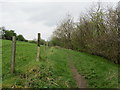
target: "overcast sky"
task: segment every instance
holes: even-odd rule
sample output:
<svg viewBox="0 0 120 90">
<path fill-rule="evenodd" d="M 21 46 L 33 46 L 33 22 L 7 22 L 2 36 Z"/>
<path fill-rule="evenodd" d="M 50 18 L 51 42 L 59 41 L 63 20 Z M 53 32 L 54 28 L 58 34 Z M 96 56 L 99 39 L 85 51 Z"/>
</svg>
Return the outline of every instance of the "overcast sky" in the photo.
<svg viewBox="0 0 120 90">
<path fill-rule="evenodd" d="M 37 37 L 37 33 L 40 32 L 43 39 L 48 40 L 52 34 L 52 33 L 55 29 L 55 26 L 56 28 L 58 22 L 64 18 L 67 14 L 72 14 L 70 15 L 74 17 L 75 21 L 76 20 L 79 18 L 80 14 L 85 13 L 87 8 L 88 10 L 93 3 L 94 2 L 88 2 L 91 0 L 87 0 L 87 2 L 43 2 L 39 2 L 35 0 L 30 2 L 24 0 L 24 1 L 20 2 L 20 0 L 11 0 L 11 3 L 10 0 L 0 0 L 0 26 L 5 26 L 6 29 L 10 29 L 15 30 L 16 33 L 18 34 L 22 34 L 25 38 L 29 40 Z M 112 4 L 116 4 L 117 0 L 116 2 L 112 2 Z"/>
</svg>

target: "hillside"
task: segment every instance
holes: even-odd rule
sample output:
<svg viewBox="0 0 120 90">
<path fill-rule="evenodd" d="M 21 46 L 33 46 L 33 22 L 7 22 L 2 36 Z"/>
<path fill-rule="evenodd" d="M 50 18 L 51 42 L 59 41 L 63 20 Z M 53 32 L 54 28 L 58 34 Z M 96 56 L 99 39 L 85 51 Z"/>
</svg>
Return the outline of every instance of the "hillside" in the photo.
<svg viewBox="0 0 120 90">
<path fill-rule="evenodd" d="M 79 87 L 78 85 L 79 81 L 77 82 L 73 71 L 72 70 L 73 66 L 76 71 L 76 73 L 80 75 L 85 78 L 86 82 L 86 87 L 91 88 L 118 88 L 118 66 L 107 60 L 101 57 L 96 56 L 80 52 L 73 51 L 71 50 L 65 49 L 58 47 L 47 47 L 41 46 L 41 60 L 38 62 L 36 62 L 37 46 L 36 44 L 29 43 L 17 41 L 16 52 L 16 59 L 15 70 L 16 70 L 15 74 L 11 74 L 10 71 L 11 51 L 11 41 L 7 40 L 3 40 L 2 43 L 2 77 L 3 81 L 2 83 L 3 87 L 22 87 L 20 88 L 27 87 L 49 88 L 74 88 Z"/>
</svg>

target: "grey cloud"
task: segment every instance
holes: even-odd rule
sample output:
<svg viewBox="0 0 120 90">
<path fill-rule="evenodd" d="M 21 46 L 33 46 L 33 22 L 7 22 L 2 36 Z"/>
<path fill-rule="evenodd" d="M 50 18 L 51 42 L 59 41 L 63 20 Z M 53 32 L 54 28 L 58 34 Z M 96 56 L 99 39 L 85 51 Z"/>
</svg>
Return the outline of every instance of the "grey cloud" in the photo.
<svg viewBox="0 0 120 90">
<path fill-rule="evenodd" d="M 22 2 L 17 3 L 15 2 L 10 2 L 6 3 L 6 2 L 4 3 L 0 3 L 0 8 L 2 8 L 2 10 L 0 10 L 0 18 L 2 15 L 2 24 L 0 21 L 0 25 L 2 25 L 9 29 L 13 29 L 17 32 L 15 33 L 20 33 L 24 35 L 27 39 L 33 39 L 36 34 L 36 33 L 41 32 L 43 39 L 48 39 L 52 33 L 54 29 L 54 27 L 56 27 L 57 22 L 61 21 L 66 15 L 66 14 L 70 14 L 75 18 L 79 18 L 80 11 L 81 12 L 85 12 L 86 8 L 87 8 L 93 3 L 77 3 L 79 2 L 73 3 L 46 3 L 26 2 L 28 3 Z"/>
<path fill-rule="evenodd" d="M 30 14 L 31 16 L 29 19 L 29 21 L 33 22 L 31 23 L 44 22 L 45 25 L 52 26 L 56 25 L 57 22 L 60 22 L 58 21 L 64 18 L 62 17 L 65 17 L 67 13 L 73 14 L 73 16 L 77 15 L 78 13 L 78 17 L 79 16 L 78 12 L 79 13 L 84 10 L 84 9 L 80 11 L 79 9 L 83 8 L 83 6 L 81 6 L 81 3 L 34 3 L 31 5 L 26 6 L 26 8 L 23 8 L 23 11 L 26 13 Z M 87 3 L 83 3 L 84 7 Z"/>
<path fill-rule="evenodd" d="M 82 11 L 84 11 L 84 7 L 90 3 L 69 3 L 71 2 L 63 3 L 35 3 L 37 2 L 31 3 L 26 3 L 22 2 L 16 3 L 12 3 L 8 2 L 10 3 L 3 3 L 2 7 L 3 7 L 2 13 L 3 12 L 7 14 L 7 12 L 10 18 L 14 16 L 15 17 L 17 18 L 16 22 L 25 21 L 25 20 L 33 23 L 37 23 L 42 22 L 46 25 L 50 27 L 56 25 L 57 21 L 58 22 L 65 17 L 67 13 L 73 14 L 71 15 L 74 17 L 79 16 L 79 13 Z"/>
<path fill-rule="evenodd" d="M 46 4 L 43 6 L 38 6 L 40 5 L 36 6 L 36 9 L 35 7 L 30 9 L 28 8 L 26 9 L 29 9 L 24 11 L 27 12 L 32 15 L 31 16 L 29 19 L 29 21 L 33 22 L 34 23 L 40 22 L 44 22 L 45 25 L 52 26 L 56 25 L 56 23 L 60 18 L 61 17 L 64 15 L 65 11 L 63 10 L 65 10 L 63 6 L 50 5 Z M 29 11 L 30 10 L 32 11 Z"/>
</svg>

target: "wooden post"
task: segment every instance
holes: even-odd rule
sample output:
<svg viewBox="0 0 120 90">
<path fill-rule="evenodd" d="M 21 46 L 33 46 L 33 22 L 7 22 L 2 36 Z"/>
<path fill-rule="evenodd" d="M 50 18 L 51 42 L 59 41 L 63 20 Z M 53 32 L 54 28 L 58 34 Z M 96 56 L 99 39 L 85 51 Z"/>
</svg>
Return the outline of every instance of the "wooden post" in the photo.
<svg viewBox="0 0 120 90">
<path fill-rule="evenodd" d="M 46 53 L 46 42 L 44 42 L 44 53 Z"/>
<path fill-rule="evenodd" d="M 40 33 L 38 33 L 38 37 L 37 48 L 38 46 L 37 51 L 37 56 L 36 61 L 39 61 L 40 59 Z"/>
<path fill-rule="evenodd" d="M 14 73 L 15 71 L 15 59 L 16 47 L 16 39 L 14 35 L 12 38 L 12 54 L 11 67 L 11 73 Z"/>
<path fill-rule="evenodd" d="M 49 45 L 47 40 L 47 42 L 47 48 Z"/>
</svg>

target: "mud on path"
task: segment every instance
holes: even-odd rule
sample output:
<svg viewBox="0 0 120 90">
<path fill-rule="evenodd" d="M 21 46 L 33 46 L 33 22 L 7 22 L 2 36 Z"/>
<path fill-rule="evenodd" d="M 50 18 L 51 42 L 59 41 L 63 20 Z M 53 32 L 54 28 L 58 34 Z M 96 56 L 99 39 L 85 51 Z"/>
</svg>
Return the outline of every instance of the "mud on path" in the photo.
<svg viewBox="0 0 120 90">
<path fill-rule="evenodd" d="M 80 88 L 87 88 L 87 83 L 83 76 L 79 74 L 77 70 L 73 64 L 71 62 L 70 64 L 70 68 L 74 78 L 79 89 Z"/>
<path fill-rule="evenodd" d="M 70 56 L 67 54 L 69 58 L 68 59 L 68 63 L 72 74 L 74 79 L 75 79 L 76 83 L 79 89 L 80 88 L 87 88 L 87 82 L 84 77 L 85 76 L 80 75 L 77 70 L 75 66 L 74 65 L 73 61 L 72 60 L 72 56 Z"/>
</svg>

